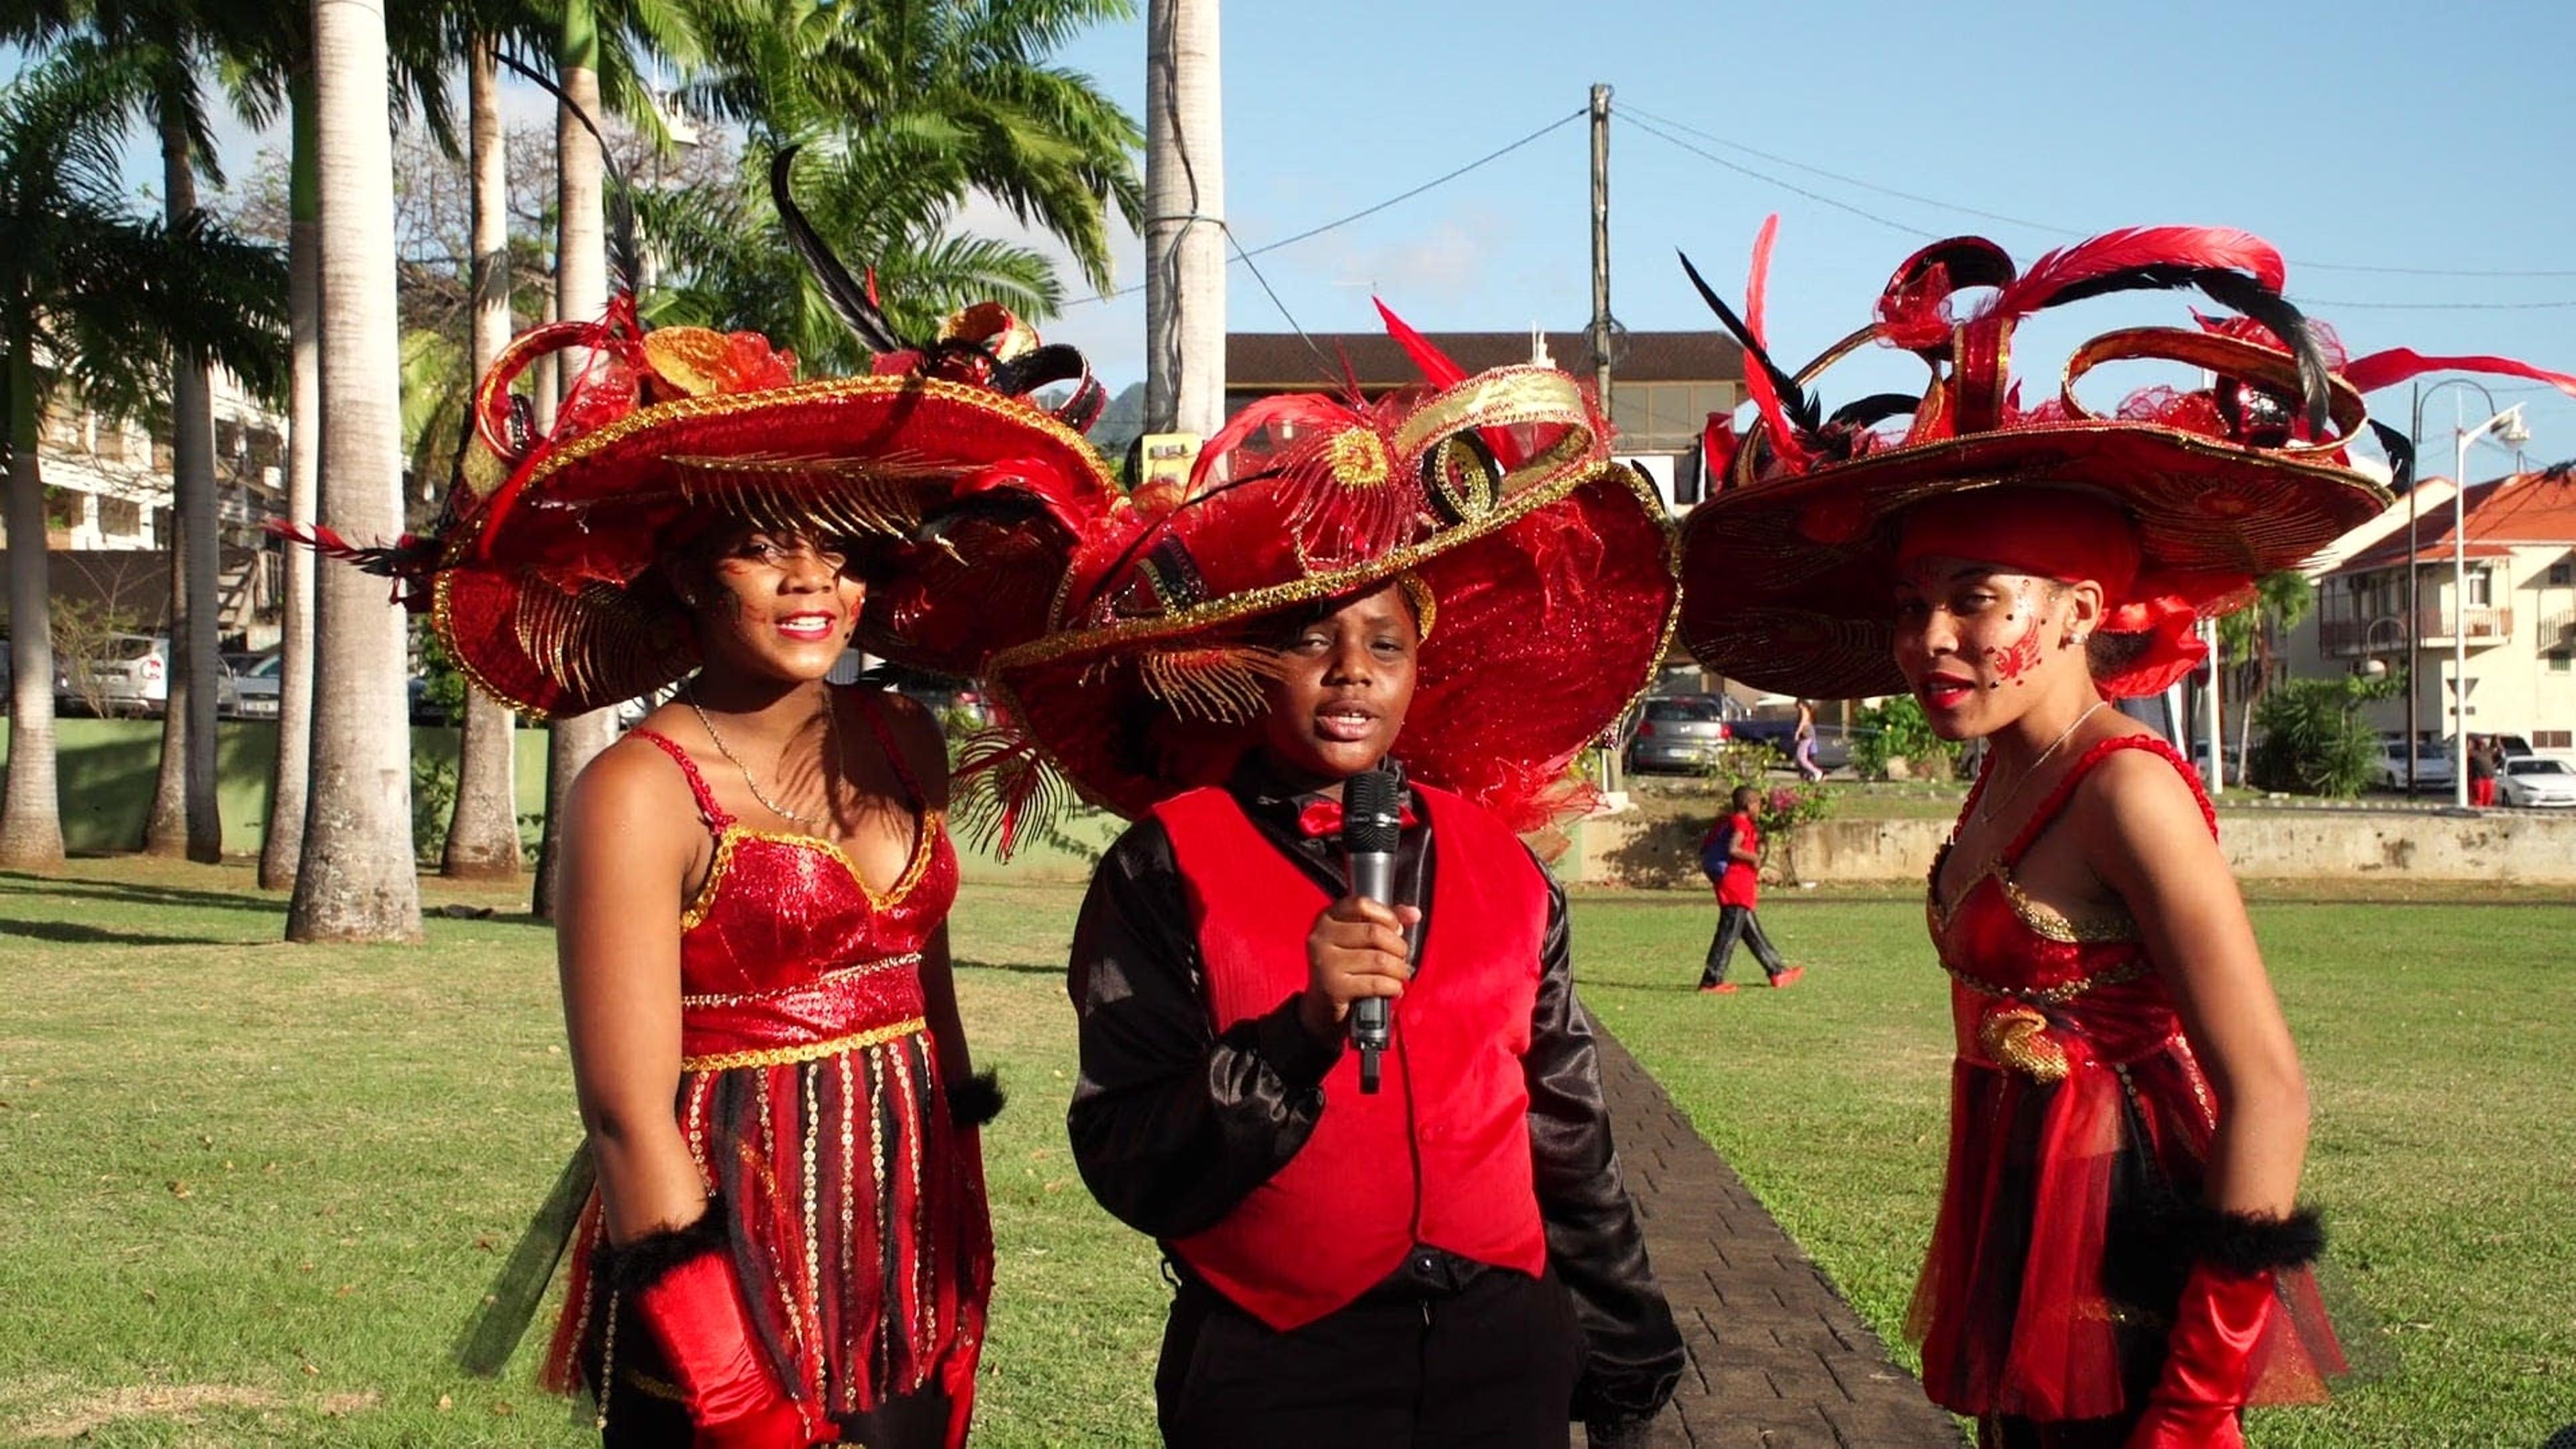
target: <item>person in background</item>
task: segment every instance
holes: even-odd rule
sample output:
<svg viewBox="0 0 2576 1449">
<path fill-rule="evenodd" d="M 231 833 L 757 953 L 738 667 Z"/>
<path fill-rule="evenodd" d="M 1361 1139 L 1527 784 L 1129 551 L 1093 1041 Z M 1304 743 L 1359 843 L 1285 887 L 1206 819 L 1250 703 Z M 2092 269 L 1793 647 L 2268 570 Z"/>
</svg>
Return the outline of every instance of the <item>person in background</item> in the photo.
<svg viewBox="0 0 2576 1449">
<path fill-rule="evenodd" d="M 1818 740 L 1814 701 L 1802 698 L 1797 701 L 1793 741 L 1793 762 L 1801 779 L 1811 783 L 1823 780 L 1826 773 L 1817 760 Z"/>
<path fill-rule="evenodd" d="M 2469 803 L 2474 808 L 2491 808 L 2495 800 L 2501 753 L 2498 743 L 2492 736 L 2470 735 L 2466 742 L 2465 749 L 2469 787 Z"/>
<path fill-rule="evenodd" d="M 1774 988 L 1790 987 L 1805 975 L 1804 968 L 1786 964 L 1768 938 L 1756 914 L 1759 894 L 1760 838 L 1756 818 L 1761 794 L 1754 786 L 1740 786 L 1732 794 L 1729 813 L 1714 823 L 1700 845 L 1701 867 L 1715 889 L 1719 906 L 1719 921 L 1708 951 L 1698 989 L 1703 994 L 1734 994 L 1738 988 L 1725 977 L 1738 942 L 1748 945 Z"/>
</svg>

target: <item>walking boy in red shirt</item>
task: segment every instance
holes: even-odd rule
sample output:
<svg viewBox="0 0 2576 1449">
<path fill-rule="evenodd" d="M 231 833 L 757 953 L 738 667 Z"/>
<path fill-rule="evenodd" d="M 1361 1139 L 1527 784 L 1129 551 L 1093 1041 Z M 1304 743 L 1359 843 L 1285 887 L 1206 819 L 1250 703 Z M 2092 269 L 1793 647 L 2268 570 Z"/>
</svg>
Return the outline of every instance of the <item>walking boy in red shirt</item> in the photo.
<svg viewBox="0 0 2576 1449">
<path fill-rule="evenodd" d="M 1747 785 L 1732 792 L 1731 813 L 1715 823 L 1701 841 L 1701 867 L 1714 885 L 1720 906 L 1719 924 L 1711 943 L 1698 989 L 1704 994 L 1733 994 L 1738 988 L 1725 979 L 1728 963 L 1739 941 L 1748 944 L 1775 989 L 1789 987 L 1803 976 L 1805 968 L 1785 965 L 1756 917 L 1759 891 L 1759 833 L 1755 818 L 1760 792 Z"/>
</svg>

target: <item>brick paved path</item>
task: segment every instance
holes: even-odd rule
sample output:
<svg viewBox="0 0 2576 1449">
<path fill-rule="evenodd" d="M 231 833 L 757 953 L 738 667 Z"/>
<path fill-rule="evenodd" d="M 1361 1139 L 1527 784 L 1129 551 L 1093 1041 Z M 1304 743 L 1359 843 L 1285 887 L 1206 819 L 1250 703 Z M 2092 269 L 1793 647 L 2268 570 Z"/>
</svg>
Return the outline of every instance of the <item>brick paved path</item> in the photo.
<svg viewBox="0 0 2576 1449">
<path fill-rule="evenodd" d="M 1657 1449 L 1958 1449 L 1963 1441 L 1949 1416 L 1928 1403 L 1916 1378 L 1890 1361 L 1882 1344 L 1625 1048 L 1604 1032 L 1600 1038 L 1602 1074 L 1619 1152 L 1646 1230 L 1652 1262 L 1691 1352 L 1672 1407 L 1657 1423 Z"/>
</svg>

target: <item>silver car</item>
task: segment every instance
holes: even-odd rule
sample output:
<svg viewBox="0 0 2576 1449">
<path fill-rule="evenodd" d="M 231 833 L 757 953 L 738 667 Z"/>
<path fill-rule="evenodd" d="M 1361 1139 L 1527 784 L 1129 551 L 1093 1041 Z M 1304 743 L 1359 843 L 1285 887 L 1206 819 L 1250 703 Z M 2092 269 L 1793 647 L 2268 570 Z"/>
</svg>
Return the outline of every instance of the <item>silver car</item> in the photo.
<svg viewBox="0 0 2576 1449">
<path fill-rule="evenodd" d="M 282 654 L 272 651 L 261 655 L 228 654 L 222 657 L 230 672 L 230 690 L 218 699 L 225 713 L 239 718 L 276 719 L 280 711 Z"/>
<path fill-rule="evenodd" d="M 2565 761 L 2554 757 L 2525 756 L 2506 759 L 2498 780 L 2498 797 L 2501 804 L 2527 808 L 2576 808 L 2576 770 Z"/>
<path fill-rule="evenodd" d="M 1732 735 L 1724 706 L 1717 696 L 1687 696 L 1646 700 L 1627 747 L 1626 764 L 1633 771 L 1696 771 L 1712 763 Z"/>
</svg>

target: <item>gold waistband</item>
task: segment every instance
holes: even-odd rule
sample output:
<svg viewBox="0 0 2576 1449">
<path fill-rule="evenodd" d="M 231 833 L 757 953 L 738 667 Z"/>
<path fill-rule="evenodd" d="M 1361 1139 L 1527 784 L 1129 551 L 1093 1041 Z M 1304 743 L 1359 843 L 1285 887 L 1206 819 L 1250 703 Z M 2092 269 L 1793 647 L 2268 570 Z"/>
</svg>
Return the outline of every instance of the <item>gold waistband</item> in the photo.
<svg viewBox="0 0 2576 1449">
<path fill-rule="evenodd" d="M 877 1045 L 926 1030 L 925 1019 L 917 1017 L 833 1039 L 806 1044 L 683 1057 L 680 1068 L 687 1072 L 708 1072 L 744 1067 L 760 1067 L 796 1064 Z"/>
<path fill-rule="evenodd" d="M 918 965 L 922 958 L 918 951 L 865 960 L 822 973 L 810 980 L 768 990 L 738 993 L 683 994 L 680 1002 L 684 1008 L 726 1007 L 787 998 L 886 970 Z"/>
</svg>

